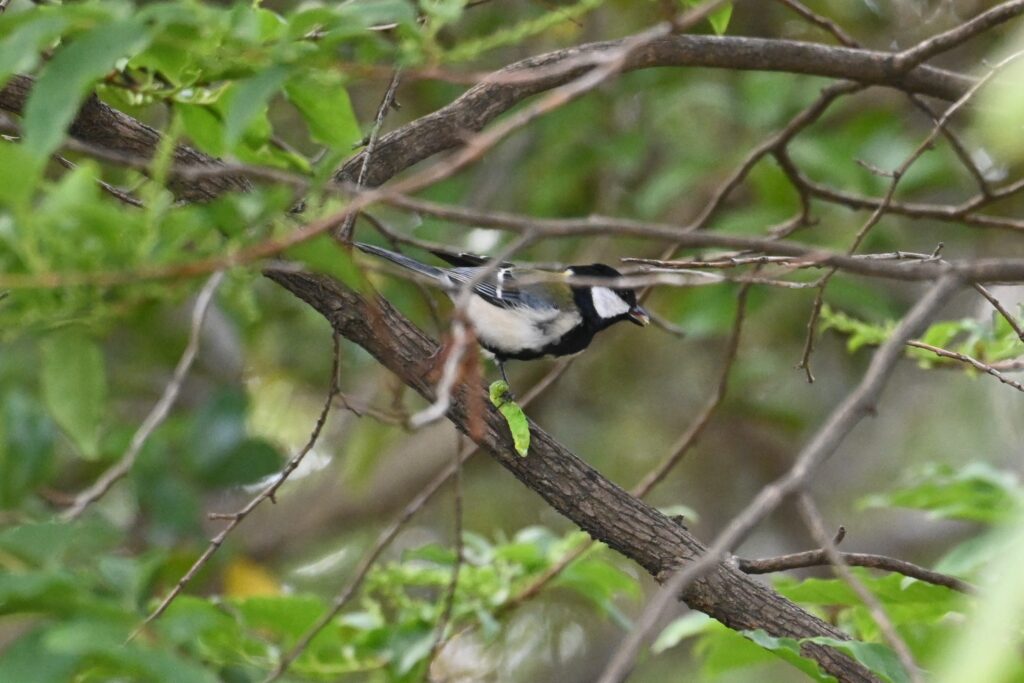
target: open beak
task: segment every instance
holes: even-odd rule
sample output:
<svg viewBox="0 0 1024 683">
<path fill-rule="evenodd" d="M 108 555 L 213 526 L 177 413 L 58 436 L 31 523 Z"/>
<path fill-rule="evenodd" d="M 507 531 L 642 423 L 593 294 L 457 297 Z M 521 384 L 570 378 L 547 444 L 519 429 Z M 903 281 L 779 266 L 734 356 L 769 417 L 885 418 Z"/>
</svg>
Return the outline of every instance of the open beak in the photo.
<svg viewBox="0 0 1024 683">
<path fill-rule="evenodd" d="M 637 304 L 630 309 L 628 315 L 629 321 L 639 326 L 647 326 L 650 322 L 650 317 L 647 311 Z"/>
</svg>

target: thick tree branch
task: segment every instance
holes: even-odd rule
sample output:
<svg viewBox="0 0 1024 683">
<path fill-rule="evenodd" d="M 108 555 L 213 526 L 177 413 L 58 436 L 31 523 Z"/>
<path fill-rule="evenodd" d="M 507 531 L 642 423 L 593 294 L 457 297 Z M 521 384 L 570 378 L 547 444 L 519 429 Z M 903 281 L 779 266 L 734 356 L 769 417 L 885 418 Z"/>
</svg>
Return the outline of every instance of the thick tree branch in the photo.
<svg viewBox="0 0 1024 683">
<path fill-rule="evenodd" d="M 704 546 L 679 524 L 625 492 L 574 455 L 537 426 L 531 424 L 531 449 L 526 459 L 515 454 L 504 419 L 486 403 L 485 429 L 478 442 L 503 466 L 556 509 L 594 537 L 643 566 L 651 575 L 664 577 L 681 563 L 693 562 L 704 553 Z M 362 296 L 327 277 L 285 270 L 268 270 L 266 275 L 323 313 L 338 333 L 361 346 L 421 395 L 432 400 L 434 395 L 427 377 L 438 345 L 383 300 L 369 304 Z M 682 596 L 686 603 L 739 630 L 761 628 L 775 635 L 799 638 L 817 635 L 846 638 L 841 631 L 809 614 L 727 563 L 719 563 L 699 580 L 692 583 Z M 807 654 L 842 681 L 876 681 L 868 671 L 836 651 L 818 646 L 807 646 Z M 462 432 L 468 430 L 467 391 L 483 391 L 483 387 L 458 386 L 447 416 Z"/>
<path fill-rule="evenodd" d="M 971 86 L 973 80 L 960 74 L 925 66 L 918 66 L 902 72 L 893 68 L 893 53 L 784 40 L 722 36 L 669 35 L 655 40 L 630 55 L 622 71 L 656 67 L 701 67 L 784 72 L 848 80 L 868 85 L 884 85 L 914 93 L 929 95 L 947 100 L 956 100 Z M 601 54 L 617 50 L 629 37 L 620 40 L 591 43 L 525 59 L 499 70 L 444 108 L 414 121 L 382 137 L 377 145 L 366 181 L 368 186 L 378 186 L 403 170 L 433 155 L 462 145 L 468 133 L 479 131 L 498 116 L 528 97 L 569 82 L 596 64 Z M 338 181 L 355 182 L 363 166 L 361 154 L 347 162 L 336 175 Z"/>
<path fill-rule="evenodd" d="M 756 38 L 673 35 L 656 39 L 630 54 L 623 70 L 657 67 L 701 67 L 786 72 L 847 80 L 869 85 L 883 85 L 914 93 L 955 101 L 974 83 L 968 76 L 926 66 L 916 66 L 903 72 L 893 67 L 893 53 L 792 41 Z M 591 43 L 525 59 L 499 70 L 447 106 L 381 137 L 374 150 L 365 179 L 367 186 L 377 186 L 411 166 L 435 154 L 463 145 L 467 133 L 481 130 L 494 119 L 528 97 L 565 84 L 598 65 L 605 55 L 618 51 L 632 36 L 620 40 Z M 92 97 L 83 105 L 68 133 L 77 140 L 111 151 L 122 157 L 149 159 L 160 144 L 160 132 Z M 182 174 L 171 178 L 169 185 L 179 198 L 191 201 L 208 200 L 228 191 L 245 191 L 251 183 L 241 174 L 215 174 L 192 177 Z M 14 76 L 0 91 L 0 109 L 20 115 L 35 81 L 29 76 Z M 221 166 L 221 161 L 181 144 L 174 151 L 177 166 Z M 337 174 L 337 180 L 356 183 L 363 167 L 364 152 L 349 160 Z"/>
<path fill-rule="evenodd" d="M 161 133 L 147 125 L 103 103 L 96 96 L 90 96 L 82 106 L 69 131 L 71 137 L 124 158 L 135 159 L 151 159 L 161 143 Z M 176 174 L 173 168 L 167 186 L 180 199 L 188 201 L 207 201 L 229 191 L 248 191 L 252 185 L 245 176 L 238 174 L 215 174 L 196 179 Z M 15 75 L 0 90 L 0 109 L 21 115 L 35 81 L 31 77 Z M 223 162 L 185 145 L 177 145 L 174 154 L 174 166 L 187 167 L 222 167 Z"/>
</svg>

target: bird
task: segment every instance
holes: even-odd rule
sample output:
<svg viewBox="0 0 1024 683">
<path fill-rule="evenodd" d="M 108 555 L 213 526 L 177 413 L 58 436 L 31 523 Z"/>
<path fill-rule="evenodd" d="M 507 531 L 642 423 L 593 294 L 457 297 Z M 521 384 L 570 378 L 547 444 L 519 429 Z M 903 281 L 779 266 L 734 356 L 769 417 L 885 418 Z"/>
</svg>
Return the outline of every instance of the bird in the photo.
<svg viewBox="0 0 1024 683">
<path fill-rule="evenodd" d="M 447 292 L 453 301 L 468 282 L 471 288 L 464 312 L 475 332 L 478 343 L 493 356 L 506 385 L 510 385 L 505 370 L 506 361 L 577 355 L 588 347 L 597 333 L 621 321 L 629 321 L 640 326 L 649 325 L 650 315 L 638 302 L 634 289 L 590 284 L 571 284 L 570 277 L 584 278 L 589 282 L 618 279 L 622 274 L 611 266 L 600 263 L 570 266 L 561 271 L 518 266 L 504 262 L 491 266 L 492 272 L 484 273 L 489 258 L 474 254 L 430 250 L 451 267 L 434 266 L 377 246 L 358 242 L 354 245 L 364 252 L 379 257 L 428 279 Z"/>
</svg>

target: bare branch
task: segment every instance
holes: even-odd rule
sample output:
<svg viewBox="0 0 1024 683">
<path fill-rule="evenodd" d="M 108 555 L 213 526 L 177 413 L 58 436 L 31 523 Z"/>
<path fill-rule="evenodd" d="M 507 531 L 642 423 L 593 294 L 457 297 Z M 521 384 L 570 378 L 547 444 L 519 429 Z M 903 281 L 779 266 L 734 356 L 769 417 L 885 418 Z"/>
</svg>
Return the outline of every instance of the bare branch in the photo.
<svg viewBox="0 0 1024 683">
<path fill-rule="evenodd" d="M 898 573 L 924 582 L 943 586 L 963 593 L 974 594 L 977 590 L 973 585 L 955 577 L 928 569 L 901 559 L 877 554 L 843 552 L 839 554 L 846 565 L 855 566 Z M 741 571 L 750 574 L 765 574 L 832 564 L 827 554 L 823 549 L 819 549 L 767 558 L 753 559 L 736 558 L 737 565 Z"/>
<path fill-rule="evenodd" d="M 325 402 L 306 444 L 285 466 L 277 476 L 258 494 L 249 501 L 244 507 L 233 513 L 214 515 L 218 519 L 228 520 L 228 524 L 210 541 L 206 549 L 161 602 L 129 636 L 128 641 L 132 640 L 164 612 L 194 577 L 207 563 L 221 546 L 229 534 L 257 507 L 269 498 L 274 503 L 277 491 L 300 464 L 315 445 L 325 424 L 335 397 L 339 390 L 340 344 L 336 333 L 333 340 L 333 357 L 330 383 Z"/>
<path fill-rule="evenodd" d="M 907 342 L 907 346 L 923 349 L 931 352 L 941 357 L 953 359 L 969 365 L 980 371 L 993 376 L 1001 382 L 1018 390 L 1024 392 L 1024 385 L 1008 377 L 997 369 L 970 356 L 938 347 L 920 341 L 912 340 Z"/>
<path fill-rule="evenodd" d="M 844 562 L 833 541 L 826 532 L 821 514 L 808 493 L 804 490 L 798 497 L 799 508 L 815 542 L 821 545 L 834 571 L 857 595 L 864 604 L 879 628 L 884 640 L 890 645 L 912 683 L 923 683 L 923 678 L 910 650 L 903 638 L 898 634 L 893 623 L 878 598 L 865 587 Z"/>
<path fill-rule="evenodd" d="M 516 454 L 503 417 L 488 405 L 483 418 L 487 429 L 478 438 L 495 460 L 585 531 L 641 564 L 648 571 L 663 578 L 680 562 L 696 562 L 705 549 L 685 528 L 621 490 L 566 450 L 535 424 L 531 424 L 531 453 L 526 459 Z M 368 301 L 329 278 L 289 271 L 270 271 L 266 274 L 318 309 L 341 334 L 358 343 L 411 387 L 429 399 L 433 398 L 429 382 L 416 370 L 438 347 L 381 299 L 373 304 L 386 324 L 371 325 L 366 321 Z M 704 611 L 733 628 L 762 628 L 775 635 L 803 638 L 812 633 L 844 638 L 842 632 L 810 615 L 737 570 L 731 563 L 718 561 L 713 570 L 689 586 L 683 597 L 690 606 Z M 830 672 L 850 681 L 873 681 L 873 677 L 861 666 L 830 648 L 809 645 L 806 652 Z M 469 429 L 467 408 L 462 392 L 455 392 L 449 417 L 463 432 Z M 484 393 L 482 385 L 471 390 Z"/>
<path fill-rule="evenodd" d="M 141 450 L 152 434 L 167 417 L 179 394 L 186 378 L 198 353 L 202 327 L 216 291 L 224 276 L 223 271 L 218 271 L 209 278 L 197 296 L 192 313 L 190 333 L 186 347 L 176 366 L 171 378 L 160 397 L 134 434 L 127 449 L 118 461 L 101 475 L 94 484 L 76 496 L 70 507 L 61 514 L 61 520 L 68 521 L 78 518 L 88 506 L 100 499 L 112 488 L 114 484 L 130 472 Z"/>
<path fill-rule="evenodd" d="M 712 568 L 788 495 L 800 489 L 810 476 L 836 449 L 863 417 L 872 413 L 888 379 L 902 355 L 904 344 L 921 331 L 936 312 L 961 285 L 957 277 L 951 274 L 944 277 L 930 289 L 906 315 L 889 338 L 876 352 L 867 371 L 859 385 L 834 411 L 796 458 L 794 464 L 786 474 L 762 489 L 752 502 L 730 522 L 702 557 L 694 561 L 681 563 L 681 569 L 670 569 L 662 586 L 645 608 L 630 634 L 622 643 L 602 674 L 601 683 L 618 683 L 631 667 L 641 644 L 667 606 L 694 581 Z"/>
</svg>

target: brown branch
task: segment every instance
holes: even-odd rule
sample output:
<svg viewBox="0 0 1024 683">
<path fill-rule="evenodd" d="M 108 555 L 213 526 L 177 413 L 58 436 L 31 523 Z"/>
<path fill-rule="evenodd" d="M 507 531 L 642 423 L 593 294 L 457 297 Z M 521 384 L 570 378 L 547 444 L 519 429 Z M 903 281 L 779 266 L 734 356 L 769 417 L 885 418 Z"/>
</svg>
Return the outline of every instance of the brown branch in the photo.
<svg viewBox="0 0 1024 683">
<path fill-rule="evenodd" d="M 877 554 L 846 552 L 841 552 L 840 556 L 847 565 L 898 573 L 931 584 L 943 586 L 963 593 L 974 594 L 977 589 L 971 584 L 956 577 L 931 570 L 901 559 Z M 825 550 L 819 549 L 772 557 L 755 559 L 736 558 L 737 566 L 745 573 L 758 575 L 814 567 L 830 565 L 830 560 Z"/>
<path fill-rule="evenodd" d="M 913 66 L 920 64 L 941 53 L 947 51 L 996 26 L 1024 13 L 1024 0 L 1014 0 L 1000 4 L 986 11 L 970 20 L 951 29 L 921 42 L 913 47 L 896 54 L 893 58 L 893 68 L 900 73 Z"/>
<path fill-rule="evenodd" d="M 292 457 L 273 481 L 254 497 L 242 508 L 233 513 L 211 515 L 215 518 L 227 520 L 227 525 L 209 542 L 208 546 L 160 603 L 128 637 L 129 642 L 138 635 L 151 623 L 162 615 L 174 600 L 220 548 L 229 534 L 257 507 L 268 499 L 274 502 L 276 493 L 315 445 L 325 424 L 336 395 L 340 389 L 339 384 L 340 350 L 339 338 L 337 333 L 334 337 L 334 344 L 330 383 L 326 399 L 315 424 L 305 445 L 296 455 Z"/>
<path fill-rule="evenodd" d="M 83 104 L 68 132 L 73 138 L 124 156 L 151 159 L 161 144 L 161 133 L 149 126 L 103 103 L 95 96 L 91 96 Z M 228 191 L 248 191 L 252 185 L 246 178 L 237 175 L 213 176 L 198 182 L 188 180 L 171 171 L 167 187 L 180 199 L 190 201 L 207 201 Z M 27 76 L 15 75 L 0 90 L 0 109 L 21 115 L 35 81 Z M 174 152 L 174 163 L 181 166 L 220 167 L 222 162 L 188 146 L 178 145 Z"/>
<path fill-rule="evenodd" d="M 923 678 L 907 643 L 897 631 L 892 621 L 881 602 L 850 570 L 843 560 L 834 542 L 827 534 L 821 514 L 810 495 L 804 490 L 797 498 L 799 510 L 814 540 L 821 545 L 827 556 L 834 573 L 851 588 L 864 604 L 880 631 L 884 640 L 889 644 L 912 683 L 923 683 Z"/>
<path fill-rule="evenodd" d="M 143 447 L 157 427 L 165 421 L 178 396 L 186 378 L 198 353 L 202 327 L 215 293 L 223 278 L 223 272 L 218 272 L 210 277 L 197 296 L 192 313 L 190 333 L 186 347 L 160 397 L 134 434 L 128 448 L 118 461 L 101 475 L 94 484 L 74 497 L 72 505 L 61 514 L 61 520 L 68 521 L 78 518 L 87 507 L 101 498 L 121 479 L 129 473 Z"/>
<path fill-rule="evenodd" d="M 903 345 L 921 331 L 936 312 L 961 285 L 957 277 L 951 274 L 945 276 L 928 291 L 903 318 L 888 340 L 876 351 L 862 381 L 836 408 L 798 455 L 788 473 L 762 489 L 752 502 L 730 522 L 701 558 L 668 570 L 669 574 L 659 577 L 665 582 L 636 621 L 633 630 L 620 646 L 601 678 L 601 683 L 613 683 L 620 680 L 631 666 L 644 639 L 654 626 L 665 609 L 681 592 L 685 596 L 693 583 L 715 568 L 742 539 L 789 495 L 799 490 L 824 461 L 835 452 L 845 438 L 862 419 L 873 412 L 889 377 L 903 354 Z"/>
<path fill-rule="evenodd" d="M 704 552 L 704 546 L 679 524 L 620 489 L 531 423 L 531 449 L 527 458 L 520 457 L 514 450 L 504 419 L 488 405 L 484 417 L 485 429 L 478 442 L 503 466 L 556 509 L 594 537 L 637 562 L 654 576 L 663 577 L 680 563 L 694 563 Z M 351 290 L 327 277 L 276 269 L 265 274 L 322 312 L 338 333 L 361 346 L 429 401 L 434 393 L 424 374 L 428 359 L 437 351 L 437 345 L 383 300 L 371 304 Z M 816 634 L 845 639 L 842 632 L 804 611 L 725 562 L 717 561 L 708 573 L 690 585 L 682 596 L 687 603 L 735 629 L 762 628 L 775 635 L 801 638 Z M 822 668 L 845 681 L 872 681 L 876 679 L 861 666 L 830 648 L 808 645 L 807 654 L 817 660 Z M 484 387 L 463 385 L 455 392 L 448 416 L 464 433 L 468 430 L 466 391 L 484 392 Z M 379 324 L 369 324 L 371 305 Z"/>
<path fill-rule="evenodd" d="M 480 451 L 480 447 L 472 442 L 460 452 L 456 461 L 427 484 L 380 533 L 370 549 L 365 553 L 349 579 L 332 601 L 331 606 L 307 631 L 290 651 L 284 654 L 267 680 L 271 681 L 283 674 L 288 667 L 308 646 L 312 641 L 347 605 L 355 595 L 378 558 L 397 536 L 399 532 L 433 497 L 445 484 L 456 475 L 458 469 L 471 457 Z M 572 362 L 570 358 L 559 363 L 526 394 L 520 403 L 525 407 L 562 375 Z"/>
<path fill-rule="evenodd" d="M 669 35 L 654 40 L 630 55 L 623 67 L 624 71 L 655 67 L 701 67 L 786 72 L 855 81 L 864 85 L 881 85 L 949 100 L 955 99 L 970 87 L 972 80 L 962 75 L 929 67 L 918 66 L 902 74 L 894 73 L 891 67 L 892 53 L 772 39 L 683 35 Z M 368 186 L 378 186 L 405 169 L 440 152 L 462 146 L 468 132 L 479 131 L 500 115 L 528 97 L 571 81 L 592 66 L 596 59 L 621 47 L 631 37 L 615 41 L 598 42 L 565 49 L 526 59 L 503 68 L 442 109 L 414 121 L 382 137 L 375 152 L 367 180 Z M 341 182 L 355 182 L 362 166 L 362 153 L 347 162 L 335 176 Z M 572 69 L 558 70 L 559 63 L 579 65 Z M 531 72 L 539 72 L 539 77 L 530 77 Z"/>
</svg>

